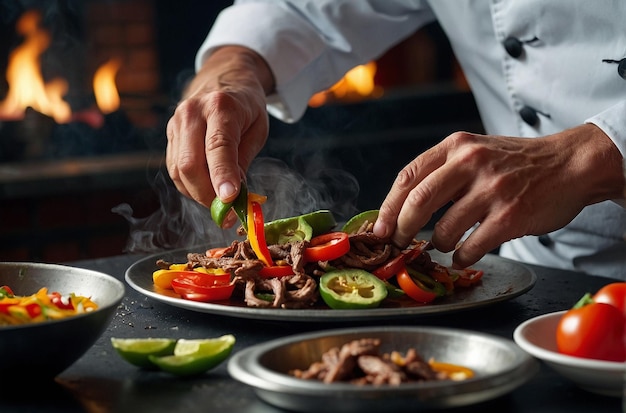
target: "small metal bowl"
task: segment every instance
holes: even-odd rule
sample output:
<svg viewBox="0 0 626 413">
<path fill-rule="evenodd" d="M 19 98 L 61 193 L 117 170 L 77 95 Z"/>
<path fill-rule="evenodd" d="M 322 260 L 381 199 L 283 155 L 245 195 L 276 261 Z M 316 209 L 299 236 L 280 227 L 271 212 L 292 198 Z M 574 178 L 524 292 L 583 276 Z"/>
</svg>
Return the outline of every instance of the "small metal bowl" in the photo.
<svg viewBox="0 0 626 413">
<path fill-rule="evenodd" d="M 64 319 L 12 326 L 0 326 L 0 352 L 2 359 L 0 366 L 0 374 L 14 382 L 51 380 L 81 357 L 98 339 L 110 323 L 117 307 L 123 298 L 125 288 L 122 282 L 106 274 L 90 270 L 55 264 L 16 262 L 0 262 L 0 285 L 8 285 L 16 295 L 32 295 L 45 286 L 50 292 L 57 291 L 64 295 L 72 293 L 90 297 L 98 306 L 97 310 Z"/>
<path fill-rule="evenodd" d="M 331 406 L 334 412 L 372 412 L 432 409 L 455 407 L 472 404 L 495 398 L 511 391 L 529 379 L 538 369 L 538 363 L 511 340 L 480 333 L 455 329 L 432 327 L 387 326 L 330 330 L 286 337 L 250 347 L 233 355 L 229 361 L 228 370 L 232 377 L 253 387 L 258 397 L 268 403 L 278 407 L 301 412 L 318 412 L 321 406 Z M 321 355 L 333 347 L 342 345 L 358 338 L 380 338 L 382 352 L 400 351 L 405 352 L 413 346 L 424 359 L 434 358 L 438 361 L 462 365 L 474 369 L 475 377 L 462 381 L 438 381 L 379 386 L 344 383 L 326 384 L 320 381 L 295 378 L 287 373 L 293 369 L 305 369 L 312 363 L 321 359 Z"/>
</svg>

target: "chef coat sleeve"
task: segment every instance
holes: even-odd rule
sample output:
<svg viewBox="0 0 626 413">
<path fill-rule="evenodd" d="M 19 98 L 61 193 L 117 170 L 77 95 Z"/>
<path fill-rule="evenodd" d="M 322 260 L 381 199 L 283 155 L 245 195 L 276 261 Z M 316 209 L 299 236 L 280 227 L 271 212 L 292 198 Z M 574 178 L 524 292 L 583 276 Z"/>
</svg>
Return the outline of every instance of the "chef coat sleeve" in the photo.
<svg viewBox="0 0 626 413">
<path fill-rule="evenodd" d="M 621 153 L 622 158 L 626 158 L 626 101 L 622 101 L 585 121 L 587 123 L 592 123 L 599 127 L 613 142 Z M 614 200 L 623 207 L 626 207 L 626 203 L 624 199 Z M 623 164 L 626 168 L 626 163 Z"/>
<path fill-rule="evenodd" d="M 226 45 L 245 46 L 259 53 L 268 63 L 274 75 L 276 84 L 275 93 L 268 97 L 268 112 L 279 119 L 288 122 L 296 122 L 304 113 L 311 95 L 331 86 L 353 67 L 381 56 L 387 49 L 408 36 L 420 27 L 435 19 L 425 1 L 377 0 L 294 0 L 289 1 L 238 1 L 220 13 L 196 56 L 195 66 L 198 70 L 208 55 L 218 47 Z"/>
</svg>

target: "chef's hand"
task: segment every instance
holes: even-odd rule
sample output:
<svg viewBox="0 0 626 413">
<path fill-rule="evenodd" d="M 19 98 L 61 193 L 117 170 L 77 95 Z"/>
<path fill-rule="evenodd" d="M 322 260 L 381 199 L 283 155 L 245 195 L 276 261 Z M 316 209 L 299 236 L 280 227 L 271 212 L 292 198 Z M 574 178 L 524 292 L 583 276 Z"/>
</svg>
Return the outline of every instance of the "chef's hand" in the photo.
<svg viewBox="0 0 626 413">
<path fill-rule="evenodd" d="M 252 161 L 266 142 L 269 126 L 265 97 L 275 87 L 271 71 L 263 59 L 253 52 L 242 47 L 229 46 L 218 49 L 207 58 L 202 67 L 190 83 L 167 126 L 168 143 L 166 153 L 166 161 L 168 172 L 178 190 L 185 195 L 208 207 L 216 195 L 225 203 L 234 200 L 239 192 L 241 183 Z"/>
<path fill-rule="evenodd" d="M 447 252 L 454 250 L 453 265 L 458 268 L 470 266 L 503 242 L 526 235 L 538 235 L 550 232 L 565 226 L 587 205 L 609 199 L 621 199 L 620 190 L 624 184 L 621 168 L 622 156 L 611 140 L 596 125 L 586 124 L 557 134 L 534 139 L 476 135 L 462 132 L 454 133 L 437 145 L 422 154 L 401 170 L 381 207 L 374 231 L 379 237 L 392 236 L 393 243 L 405 247 L 437 210 L 453 201 L 451 205 L 435 225 L 432 240 L 433 245 L 440 251 Z M 461 245 L 457 245 L 467 230 L 480 224 Z"/>
</svg>

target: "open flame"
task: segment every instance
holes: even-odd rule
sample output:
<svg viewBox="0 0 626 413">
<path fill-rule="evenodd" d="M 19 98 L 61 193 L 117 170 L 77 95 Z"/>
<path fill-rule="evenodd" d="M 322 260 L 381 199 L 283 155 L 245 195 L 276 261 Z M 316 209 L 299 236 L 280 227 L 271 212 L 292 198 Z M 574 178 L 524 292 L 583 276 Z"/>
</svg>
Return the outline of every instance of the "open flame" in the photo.
<svg viewBox="0 0 626 413">
<path fill-rule="evenodd" d="M 71 110 L 69 104 L 62 99 L 68 88 L 67 82 L 61 79 L 55 79 L 47 83 L 44 82 L 38 57 L 46 50 L 50 42 L 50 35 L 40 27 L 41 15 L 35 11 L 28 11 L 19 18 L 16 30 L 25 38 L 24 42 L 11 53 L 6 75 L 9 86 L 8 93 L 4 101 L 0 103 L 0 117 L 17 120 L 24 118 L 26 108 L 30 107 L 53 118 L 59 123 L 67 123 L 71 118 Z"/>
<path fill-rule="evenodd" d="M 42 75 L 40 57 L 50 44 L 50 36 L 41 26 L 41 16 L 38 11 L 32 10 L 24 13 L 17 22 L 16 31 L 25 38 L 24 42 L 14 49 L 10 54 L 6 77 L 9 87 L 5 100 L 0 102 L 0 119 L 11 120 L 23 120 L 28 107 L 53 118 L 57 123 L 67 123 L 77 119 L 86 121 L 95 126 L 102 125 L 94 113 L 83 113 L 73 114 L 70 105 L 63 99 L 69 89 L 67 81 L 58 78 L 45 82 Z M 111 113 L 119 108 L 120 100 L 115 82 L 115 76 L 121 65 L 119 59 L 111 59 L 99 68 L 94 75 L 93 84 L 96 103 L 98 107 L 103 114 Z"/>
<path fill-rule="evenodd" d="M 308 106 L 315 107 L 321 106 L 330 100 L 351 101 L 371 97 L 379 97 L 382 93 L 382 88 L 376 85 L 374 79 L 377 68 L 376 62 L 372 61 L 364 65 L 360 65 L 355 67 L 349 71 L 334 85 L 325 91 L 320 92 L 311 97 Z"/>
<path fill-rule="evenodd" d="M 115 82 L 115 76 L 121 65 L 121 60 L 113 58 L 108 61 L 98 68 L 93 79 L 93 86 L 96 103 L 101 112 L 105 114 L 111 113 L 117 110 L 120 105 L 120 99 Z"/>
</svg>

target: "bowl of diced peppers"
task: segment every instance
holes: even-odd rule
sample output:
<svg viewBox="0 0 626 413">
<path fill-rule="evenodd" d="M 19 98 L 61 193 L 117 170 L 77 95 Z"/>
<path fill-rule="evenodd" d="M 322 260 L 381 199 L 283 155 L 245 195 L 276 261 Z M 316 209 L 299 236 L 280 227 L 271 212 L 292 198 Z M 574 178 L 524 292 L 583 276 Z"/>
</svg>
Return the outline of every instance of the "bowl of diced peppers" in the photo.
<svg viewBox="0 0 626 413">
<path fill-rule="evenodd" d="M 17 383 L 50 380 L 74 363 L 95 343 L 110 323 L 117 307 L 123 298 L 125 288 L 122 282 L 107 274 L 85 269 L 56 264 L 17 262 L 0 262 L 0 352 L 3 356 L 0 371 L 2 375 Z"/>
</svg>

